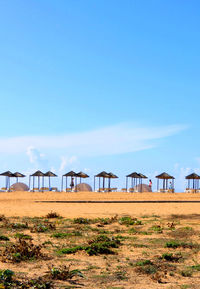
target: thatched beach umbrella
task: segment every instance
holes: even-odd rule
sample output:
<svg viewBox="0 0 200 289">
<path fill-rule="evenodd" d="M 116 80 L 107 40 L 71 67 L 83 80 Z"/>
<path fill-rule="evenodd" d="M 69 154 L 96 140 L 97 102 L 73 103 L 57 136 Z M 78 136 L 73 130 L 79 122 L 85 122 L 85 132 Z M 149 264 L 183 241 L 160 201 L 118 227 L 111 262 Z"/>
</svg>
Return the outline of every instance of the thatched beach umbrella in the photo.
<svg viewBox="0 0 200 289">
<path fill-rule="evenodd" d="M 163 190 L 168 190 L 168 181 L 171 180 L 172 180 L 172 189 L 174 189 L 174 180 L 175 178 L 167 173 L 165 172 L 163 172 L 163 173 L 157 176 L 156 175 L 157 181 L 157 190 L 159 190 L 159 181 L 160 179 L 163 180 Z"/>
<path fill-rule="evenodd" d="M 29 177 L 29 189 L 31 186 L 31 177 L 33 177 L 33 189 L 34 191 L 35 177 L 38 177 L 38 190 L 40 190 L 40 177 L 42 177 L 42 183 L 43 181 L 42 187 L 44 187 L 44 173 L 39 170 L 37 171 L 31 175 Z"/>
<path fill-rule="evenodd" d="M 131 178 L 131 182 L 132 188 L 136 186 L 137 186 L 137 180 L 141 178 L 139 174 L 135 172 L 132 173 L 126 176 L 126 191 L 128 191 L 128 179 Z"/>
<path fill-rule="evenodd" d="M 109 181 L 108 186 L 109 192 L 111 188 L 111 179 L 115 179 L 119 177 L 114 174 L 110 172 L 109 174 L 108 172 L 109 177 Z"/>
<path fill-rule="evenodd" d="M 72 182 L 72 178 L 75 178 L 77 184 L 77 179 L 76 178 L 77 174 L 73 171 L 71 171 L 67 173 L 62 176 L 62 180 L 61 189 L 63 192 L 63 179 L 65 176 L 66 180 L 66 190 L 67 188 L 67 177 L 71 177 L 71 184 Z"/>
<path fill-rule="evenodd" d="M 5 186 L 6 190 L 10 189 L 10 177 L 13 177 L 13 173 L 9 171 L 7 171 L 2 173 L 1 172 L 0 176 L 5 176 L 6 177 L 5 180 Z"/>
<path fill-rule="evenodd" d="M 19 172 L 15 172 L 13 175 L 15 178 L 16 176 L 16 181 L 18 184 L 18 178 L 24 178 L 25 176 L 25 175 Z"/>
<path fill-rule="evenodd" d="M 44 177 L 48 177 L 49 179 L 49 191 L 51 187 L 50 180 L 51 177 L 57 177 L 57 175 L 50 171 L 46 172 L 44 175 Z"/>
<path fill-rule="evenodd" d="M 190 190 L 190 179 L 192 182 L 192 188 L 196 191 L 198 188 L 199 190 L 199 184 L 200 176 L 195 173 L 193 173 L 189 175 L 184 178 L 188 180 L 188 187 Z"/>
<path fill-rule="evenodd" d="M 110 177 L 108 173 L 104 171 L 103 171 L 98 174 L 94 176 L 94 192 L 95 190 L 95 181 L 97 176 L 99 179 L 99 192 L 100 190 L 100 181 L 102 177 L 103 179 L 103 191 L 105 187 L 105 178 L 109 178 Z"/>
<path fill-rule="evenodd" d="M 86 173 L 82 172 L 80 172 L 76 174 L 77 175 L 75 176 L 80 178 L 80 182 L 81 184 L 81 179 L 84 178 L 88 178 L 89 177 Z"/>
</svg>

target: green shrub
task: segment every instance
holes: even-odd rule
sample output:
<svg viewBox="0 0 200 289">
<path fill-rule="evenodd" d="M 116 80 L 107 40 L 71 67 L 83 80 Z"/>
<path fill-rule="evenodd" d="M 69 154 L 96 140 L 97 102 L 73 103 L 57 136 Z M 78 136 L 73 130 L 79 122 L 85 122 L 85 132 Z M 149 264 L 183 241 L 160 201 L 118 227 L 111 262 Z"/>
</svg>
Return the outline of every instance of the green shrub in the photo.
<svg viewBox="0 0 200 289">
<path fill-rule="evenodd" d="M 0 241 L 9 241 L 9 237 L 2 235 L 0 235 Z"/>
<path fill-rule="evenodd" d="M 83 218 L 79 217 L 81 218 L 74 218 L 73 222 L 76 224 L 88 224 L 92 223 L 92 220 L 91 220 L 87 218 Z"/>
<path fill-rule="evenodd" d="M 89 245 L 83 246 L 77 246 L 70 248 L 64 248 L 58 251 L 58 254 L 73 254 L 81 250 L 85 250 L 90 256 L 94 255 L 105 254 L 114 254 L 114 252 L 110 249 L 113 248 L 118 248 L 120 244 L 120 240 L 119 240 L 115 238 L 110 238 L 104 235 L 100 235 L 98 236 L 92 240 L 90 240 L 88 241 Z"/>
<path fill-rule="evenodd" d="M 149 260 L 142 260 L 137 262 L 136 261 L 136 266 L 141 266 L 152 265 L 152 262 Z"/>
<path fill-rule="evenodd" d="M 51 235 L 51 237 L 63 239 L 73 235 L 72 233 L 62 233 L 58 232 L 60 233 L 55 233 Z"/>
<path fill-rule="evenodd" d="M 193 269 L 197 271 L 200 271 L 200 264 L 196 264 L 198 265 L 194 265 L 189 268 Z"/>
<path fill-rule="evenodd" d="M 180 272 L 183 277 L 191 277 L 192 275 L 192 270 L 191 269 L 188 269 L 184 270 Z"/>
<path fill-rule="evenodd" d="M 26 223 L 13 223 L 9 225 L 14 229 L 24 229 L 28 228 L 28 224 Z"/>
<path fill-rule="evenodd" d="M 157 225 L 153 226 L 149 229 L 157 233 L 163 233 L 163 229 L 160 225 Z"/>
<path fill-rule="evenodd" d="M 27 239 L 32 240 L 32 237 L 29 235 L 21 233 L 16 233 L 14 237 L 20 239 L 26 239 L 29 240 Z"/>
<path fill-rule="evenodd" d="M 176 248 L 181 247 L 181 243 L 179 241 L 171 240 L 173 241 L 166 242 L 165 247 L 170 248 Z"/>
<path fill-rule="evenodd" d="M 49 274 L 52 279 L 59 280 L 64 280 L 62 281 L 70 280 L 74 277 L 84 277 L 81 271 L 77 269 L 71 270 L 70 271 L 70 266 L 63 266 L 61 267 L 52 267 L 50 270 L 50 274 Z"/>
<path fill-rule="evenodd" d="M 128 225 L 126 226 L 133 225 L 142 225 L 142 222 L 141 221 L 136 219 L 137 218 L 131 218 L 130 216 L 126 216 L 119 219 L 119 224 L 124 225 Z"/>
<path fill-rule="evenodd" d="M 10 282 L 12 281 L 12 278 L 14 274 L 14 272 L 8 269 L 4 270 L 0 270 L 0 279 L 1 281 Z"/>
<path fill-rule="evenodd" d="M 58 251 L 58 254 L 73 254 L 81 250 L 83 250 L 86 248 L 83 246 L 74 246 L 76 247 L 68 248 L 64 248 Z"/>
</svg>

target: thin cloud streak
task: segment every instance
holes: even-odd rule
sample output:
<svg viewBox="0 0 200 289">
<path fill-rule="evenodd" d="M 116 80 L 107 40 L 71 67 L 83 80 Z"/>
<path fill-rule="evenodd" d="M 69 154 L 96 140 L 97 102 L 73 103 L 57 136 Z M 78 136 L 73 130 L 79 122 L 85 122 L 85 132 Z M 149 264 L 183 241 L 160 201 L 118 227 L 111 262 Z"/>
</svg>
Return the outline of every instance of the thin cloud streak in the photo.
<svg viewBox="0 0 200 289">
<path fill-rule="evenodd" d="M 95 156 L 119 154 L 143 150 L 151 148 L 156 146 L 154 141 L 160 139 L 174 135 L 186 129 L 187 127 L 183 125 L 177 125 L 153 127 L 140 127 L 133 124 L 118 124 L 118 125 L 107 127 L 100 129 L 78 133 L 49 136 L 27 136 L 8 138 L 0 138 L 0 152 L 3 153 L 15 154 L 25 152 L 29 147 L 33 147 L 39 150 L 61 150 L 77 156 Z"/>
</svg>

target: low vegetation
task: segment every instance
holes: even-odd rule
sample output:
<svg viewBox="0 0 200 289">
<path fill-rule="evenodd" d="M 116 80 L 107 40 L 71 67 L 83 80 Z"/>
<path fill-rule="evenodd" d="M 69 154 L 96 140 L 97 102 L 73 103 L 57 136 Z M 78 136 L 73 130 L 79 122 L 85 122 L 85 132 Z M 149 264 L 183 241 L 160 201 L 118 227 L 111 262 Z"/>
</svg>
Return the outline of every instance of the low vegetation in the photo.
<svg viewBox="0 0 200 289">
<path fill-rule="evenodd" d="M 130 284 L 134 284 L 134 289 L 145 288 L 184 288 L 198 288 L 198 282 L 200 270 L 199 254 L 200 248 L 200 242 L 199 225 L 200 217 L 193 220 L 186 217 L 163 218 L 153 215 L 146 215 L 136 218 L 132 216 L 114 216 L 110 218 L 83 218 L 65 219 L 55 212 L 52 211 L 42 218 L 10 218 L 0 215 L 0 289 L 15 288 L 38 288 L 42 289 L 55 288 L 120 289 L 130 289 Z"/>
</svg>

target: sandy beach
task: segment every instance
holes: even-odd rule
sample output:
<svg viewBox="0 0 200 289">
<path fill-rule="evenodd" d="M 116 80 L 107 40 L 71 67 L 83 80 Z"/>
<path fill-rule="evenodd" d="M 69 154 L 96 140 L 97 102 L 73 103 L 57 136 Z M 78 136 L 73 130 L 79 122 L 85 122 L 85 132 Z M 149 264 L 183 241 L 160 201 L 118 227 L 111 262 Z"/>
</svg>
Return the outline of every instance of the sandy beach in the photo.
<svg viewBox="0 0 200 289">
<path fill-rule="evenodd" d="M 86 192 L 71 193 L 57 192 L 32 193 L 30 192 L 7 192 L 0 194 L 0 202 L 1 208 L 0 213 L 9 216 L 20 216 L 18 217 L 27 216 L 32 217 L 37 216 L 39 217 L 44 215 L 51 211 L 55 211 L 64 217 L 68 218 L 79 217 L 88 217 L 92 218 L 97 217 L 109 217 L 117 214 L 120 215 L 130 215 L 135 216 L 150 215 L 154 214 L 162 216 L 167 216 L 173 214 L 198 214 L 200 211 L 200 203 L 195 203 L 196 201 L 200 201 L 200 194 L 193 194 L 177 193 L 173 194 L 155 193 L 132 193 L 116 192 L 108 193 Z M 146 202 L 151 201 L 151 203 L 78 203 L 78 201 L 144 201 Z M 170 203 L 173 201 L 193 201 L 190 203 Z M 152 201 L 171 201 L 168 203 L 152 203 Z M 66 201 L 71 201 L 76 203 L 63 203 Z M 51 202 L 53 201 L 61 201 L 62 203 Z"/>
</svg>

